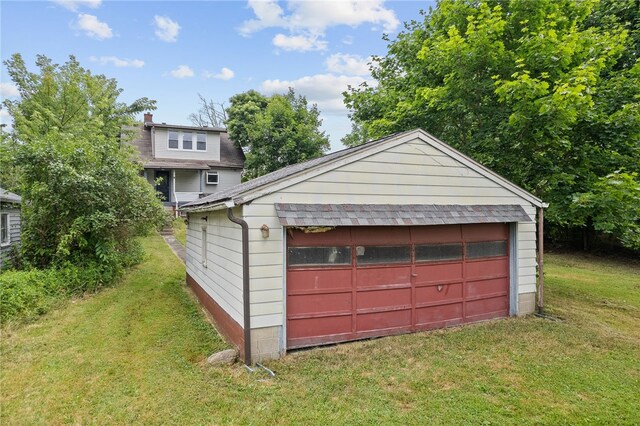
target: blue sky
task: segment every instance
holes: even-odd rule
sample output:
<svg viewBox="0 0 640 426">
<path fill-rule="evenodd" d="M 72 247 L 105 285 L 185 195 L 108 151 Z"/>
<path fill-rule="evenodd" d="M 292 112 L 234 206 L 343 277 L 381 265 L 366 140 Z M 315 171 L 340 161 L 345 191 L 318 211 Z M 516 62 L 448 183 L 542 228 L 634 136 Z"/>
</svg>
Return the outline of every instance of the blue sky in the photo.
<svg viewBox="0 0 640 426">
<path fill-rule="evenodd" d="M 188 115 L 198 109 L 198 93 L 217 102 L 227 102 L 230 96 L 251 89 L 268 94 L 285 92 L 289 86 L 317 104 L 322 113 L 323 128 L 331 139 L 332 149 L 341 149 L 340 138 L 350 130 L 350 124 L 340 94 L 349 84 L 355 85 L 370 79 L 366 63 L 371 55 L 385 55 L 386 45 L 381 34 L 397 35 L 403 22 L 419 18 L 419 10 L 433 6 L 434 1 L 345 1 L 333 0 L 311 1 L 124 1 L 93 0 L 75 1 L 2 1 L 0 5 L 1 41 L 0 46 L 2 61 L 14 53 L 21 53 L 28 65 L 34 67 L 36 54 L 44 54 L 60 64 L 73 54 L 86 69 L 116 79 L 123 90 L 122 100 L 129 102 L 145 96 L 158 101 L 153 120 L 174 124 L 189 124 Z M 2 98 L 15 96 L 15 91 L 3 65 L 0 84 Z M 2 110 L 2 123 L 10 120 Z"/>
</svg>

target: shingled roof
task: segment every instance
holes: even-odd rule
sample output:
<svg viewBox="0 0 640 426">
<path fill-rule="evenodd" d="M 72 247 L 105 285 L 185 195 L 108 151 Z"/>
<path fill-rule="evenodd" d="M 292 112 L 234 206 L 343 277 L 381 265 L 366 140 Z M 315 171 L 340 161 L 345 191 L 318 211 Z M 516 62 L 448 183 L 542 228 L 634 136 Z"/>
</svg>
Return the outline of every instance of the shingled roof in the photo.
<svg viewBox="0 0 640 426">
<path fill-rule="evenodd" d="M 8 191 L 2 188 L 0 188 L 0 202 L 13 203 L 17 204 L 21 203 L 21 197 L 18 195 Z"/>
<path fill-rule="evenodd" d="M 285 226 L 330 226 L 407 226 L 430 225 L 487 223 L 532 222 L 522 207 L 518 205 L 421 205 L 371 204 L 300 204 L 276 203 L 275 208 L 281 224 Z"/>
</svg>

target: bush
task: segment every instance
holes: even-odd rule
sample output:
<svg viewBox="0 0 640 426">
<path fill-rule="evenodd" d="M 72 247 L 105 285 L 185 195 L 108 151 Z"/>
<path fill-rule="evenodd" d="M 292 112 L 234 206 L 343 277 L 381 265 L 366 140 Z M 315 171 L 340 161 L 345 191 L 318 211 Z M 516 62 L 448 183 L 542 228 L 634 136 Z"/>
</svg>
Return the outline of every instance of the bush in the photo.
<svg viewBox="0 0 640 426">
<path fill-rule="evenodd" d="M 49 269 L 35 269 L 20 271 L 8 271 L 0 274 L 0 321 L 4 324 L 8 321 L 24 321 L 31 320 L 47 312 L 57 303 L 69 297 L 95 292 L 101 288 L 115 282 L 121 275 L 123 270 L 122 266 L 93 263 L 80 266 L 68 264 L 61 267 Z M 128 260 L 133 262 L 133 257 Z"/>
</svg>

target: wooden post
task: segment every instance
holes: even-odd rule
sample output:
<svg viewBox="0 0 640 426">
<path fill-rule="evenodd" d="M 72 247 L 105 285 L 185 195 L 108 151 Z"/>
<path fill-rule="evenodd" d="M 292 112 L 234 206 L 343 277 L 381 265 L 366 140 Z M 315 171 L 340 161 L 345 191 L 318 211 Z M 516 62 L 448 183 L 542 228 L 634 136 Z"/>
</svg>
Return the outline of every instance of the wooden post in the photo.
<svg viewBox="0 0 640 426">
<path fill-rule="evenodd" d="M 538 207 L 538 228 L 537 233 L 538 251 L 537 255 L 538 259 L 538 295 L 537 307 L 539 315 L 544 313 L 544 218 L 543 207 Z"/>
</svg>

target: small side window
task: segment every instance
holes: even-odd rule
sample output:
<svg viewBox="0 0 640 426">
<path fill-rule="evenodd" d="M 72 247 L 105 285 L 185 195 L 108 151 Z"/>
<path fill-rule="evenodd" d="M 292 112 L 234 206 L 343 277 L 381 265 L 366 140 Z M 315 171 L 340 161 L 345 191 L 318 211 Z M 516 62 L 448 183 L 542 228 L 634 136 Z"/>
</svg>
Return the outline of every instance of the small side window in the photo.
<svg viewBox="0 0 640 426">
<path fill-rule="evenodd" d="M 174 131 L 169 131 L 168 134 L 168 145 L 169 149 L 179 149 L 179 142 L 178 138 L 179 136 L 178 132 Z"/>
<path fill-rule="evenodd" d="M 217 185 L 219 181 L 219 177 L 217 172 L 207 172 L 206 177 L 206 183 L 210 185 Z"/>
<path fill-rule="evenodd" d="M 9 224 L 9 214 L 7 213 L 2 213 L 0 216 L 0 244 L 5 245 L 10 243 Z"/>
<path fill-rule="evenodd" d="M 203 267 L 207 268 L 207 230 L 206 226 L 202 227 L 201 248 L 201 260 Z"/>
</svg>

